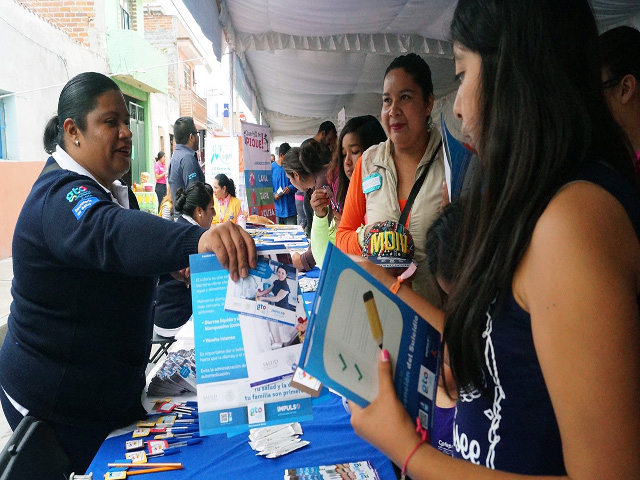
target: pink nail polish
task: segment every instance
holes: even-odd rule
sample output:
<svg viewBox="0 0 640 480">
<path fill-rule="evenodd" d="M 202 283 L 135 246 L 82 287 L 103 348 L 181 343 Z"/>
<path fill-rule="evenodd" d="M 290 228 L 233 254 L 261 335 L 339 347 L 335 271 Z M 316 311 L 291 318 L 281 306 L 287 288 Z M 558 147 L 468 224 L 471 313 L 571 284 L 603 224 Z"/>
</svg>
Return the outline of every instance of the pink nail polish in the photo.
<svg viewBox="0 0 640 480">
<path fill-rule="evenodd" d="M 382 350 L 381 355 L 382 361 L 387 362 L 389 361 L 389 354 L 388 350 L 384 349 L 386 350 Z"/>
</svg>

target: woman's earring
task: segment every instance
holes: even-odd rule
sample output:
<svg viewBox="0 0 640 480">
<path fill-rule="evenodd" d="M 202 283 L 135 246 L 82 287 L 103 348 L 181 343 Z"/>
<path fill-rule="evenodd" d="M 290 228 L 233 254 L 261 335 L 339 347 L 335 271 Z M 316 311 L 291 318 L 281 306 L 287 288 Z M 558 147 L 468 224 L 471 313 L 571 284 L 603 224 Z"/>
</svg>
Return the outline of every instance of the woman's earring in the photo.
<svg viewBox="0 0 640 480">
<path fill-rule="evenodd" d="M 80 144 L 79 140 L 75 140 L 75 144 L 78 148 L 80 145 Z"/>
</svg>

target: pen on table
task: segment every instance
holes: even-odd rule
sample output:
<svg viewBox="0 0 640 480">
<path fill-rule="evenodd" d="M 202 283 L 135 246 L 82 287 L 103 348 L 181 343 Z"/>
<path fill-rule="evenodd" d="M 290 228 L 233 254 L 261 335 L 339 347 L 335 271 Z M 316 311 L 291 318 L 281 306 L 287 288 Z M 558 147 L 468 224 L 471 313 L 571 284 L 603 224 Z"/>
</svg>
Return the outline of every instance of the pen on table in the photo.
<svg viewBox="0 0 640 480">
<path fill-rule="evenodd" d="M 169 448 L 165 449 L 161 452 L 153 454 L 147 454 L 147 458 L 152 458 L 160 456 L 167 456 L 179 453 L 182 450 L 178 447 L 174 448 Z"/>
<path fill-rule="evenodd" d="M 108 463 L 107 467 L 124 467 L 145 468 L 149 468 L 170 467 L 183 467 L 182 463 L 130 463 L 132 462 L 122 463 L 117 462 L 113 463 Z"/>
<path fill-rule="evenodd" d="M 372 291 L 368 291 L 363 294 L 363 298 L 368 318 L 371 331 L 374 339 L 380 348 L 382 349 L 383 339 L 383 332 L 375 300 Z"/>
<path fill-rule="evenodd" d="M 202 438 L 193 438 L 188 440 L 178 439 L 182 441 L 173 441 L 169 442 L 170 447 L 168 449 L 178 448 L 178 447 L 194 445 L 202 442 Z M 167 450 L 166 448 L 165 451 Z"/>
</svg>

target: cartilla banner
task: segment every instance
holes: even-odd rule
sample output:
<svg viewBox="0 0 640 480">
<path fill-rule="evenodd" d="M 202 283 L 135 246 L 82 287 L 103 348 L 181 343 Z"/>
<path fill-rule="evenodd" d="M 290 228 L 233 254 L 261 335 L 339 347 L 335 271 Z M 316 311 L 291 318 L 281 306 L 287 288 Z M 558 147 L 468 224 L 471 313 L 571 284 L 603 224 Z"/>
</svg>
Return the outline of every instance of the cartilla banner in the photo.
<svg viewBox="0 0 640 480">
<path fill-rule="evenodd" d="M 208 160 L 205 170 L 207 183 L 213 186 L 213 181 L 216 175 L 220 174 L 224 174 L 234 181 L 236 188 L 239 184 L 239 142 L 237 137 L 222 137 L 214 136 L 211 140 L 206 142 L 206 157 Z"/>
<path fill-rule="evenodd" d="M 271 172 L 270 149 L 271 138 L 269 128 L 265 126 L 243 122 L 241 122 L 245 180 L 247 201 L 250 215 L 260 215 L 268 218 L 275 222 L 275 211 Z"/>
</svg>

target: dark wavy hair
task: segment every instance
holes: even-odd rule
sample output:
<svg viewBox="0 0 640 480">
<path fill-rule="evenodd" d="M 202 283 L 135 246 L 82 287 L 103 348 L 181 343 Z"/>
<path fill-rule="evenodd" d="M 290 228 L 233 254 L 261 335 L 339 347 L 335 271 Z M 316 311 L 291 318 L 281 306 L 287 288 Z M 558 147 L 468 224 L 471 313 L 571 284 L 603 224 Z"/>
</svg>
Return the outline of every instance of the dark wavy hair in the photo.
<svg viewBox="0 0 640 480">
<path fill-rule="evenodd" d="M 84 72 L 73 77 L 63 88 L 59 96 L 57 112 L 47 123 L 43 136 L 44 150 L 50 154 L 55 151 L 56 145 L 60 145 L 64 150 L 64 122 L 68 119 L 72 119 L 76 124 L 79 130 L 83 131 L 86 127 L 86 118 L 89 113 L 96 108 L 99 97 L 106 92 L 114 90 L 120 91 L 118 85 L 110 78 L 100 73 L 94 72 Z"/>
<path fill-rule="evenodd" d="M 235 185 L 234 181 L 224 174 L 219 174 L 214 177 L 220 187 L 226 187 L 226 191 L 233 197 L 236 197 L 236 192 Z"/>
<path fill-rule="evenodd" d="M 359 139 L 363 147 L 363 152 L 372 146 L 384 142 L 387 138 L 383 128 L 378 120 L 373 115 L 366 115 L 352 118 L 345 125 L 341 131 L 338 141 L 337 147 L 332 162 L 337 166 L 338 183 L 336 195 L 336 199 L 341 207 L 344 205 L 345 200 L 350 181 L 346 175 L 344 167 L 344 161 L 345 155 L 342 154 L 342 143 L 345 136 L 351 133 L 356 135 Z M 332 177 L 328 180 L 332 182 Z"/>
<path fill-rule="evenodd" d="M 631 74 L 640 82 L 640 31 L 630 26 L 621 26 L 612 29 L 600 35 L 600 40 L 602 64 L 603 68 L 609 70 L 611 80 L 619 82 L 624 76 Z"/>
<path fill-rule="evenodd" d="M 181 214 L 185 214 L 193 218 L 193 214 L 196 207 L 199 207 L 205 210 L 213 198 L 213 189 L 210 184 L 201 182 L 194 182 L 185 189 L 179 187 L 176 192 L 176 198 L 174 206 L 174 210 Z"/>
<path fill-rule="evenodd" d="M 460 268 L 447 304 L 444 338 L 450 353 L 452 372 L 460 389 L 467 390 L 474 387 L 484 392 L 483 374 L 484 346 L 482 338 L 487 310 L 495 298 L 498 313 L 510 294 L 513 275 L 529 244 L 536 223 L 552 197 L 561 186 L 572 180 L 580 169 L 591 162 L 604 161 L 631 180 L 632 176 L 630 157 L 601 92 L 598 37 L 595 21 L 587 0 L 459 0 L 451 25 L 453 40 L 481 57 L 480 130 L 479 150 L 480 156 L 463 213 Z"/>
</svg>

